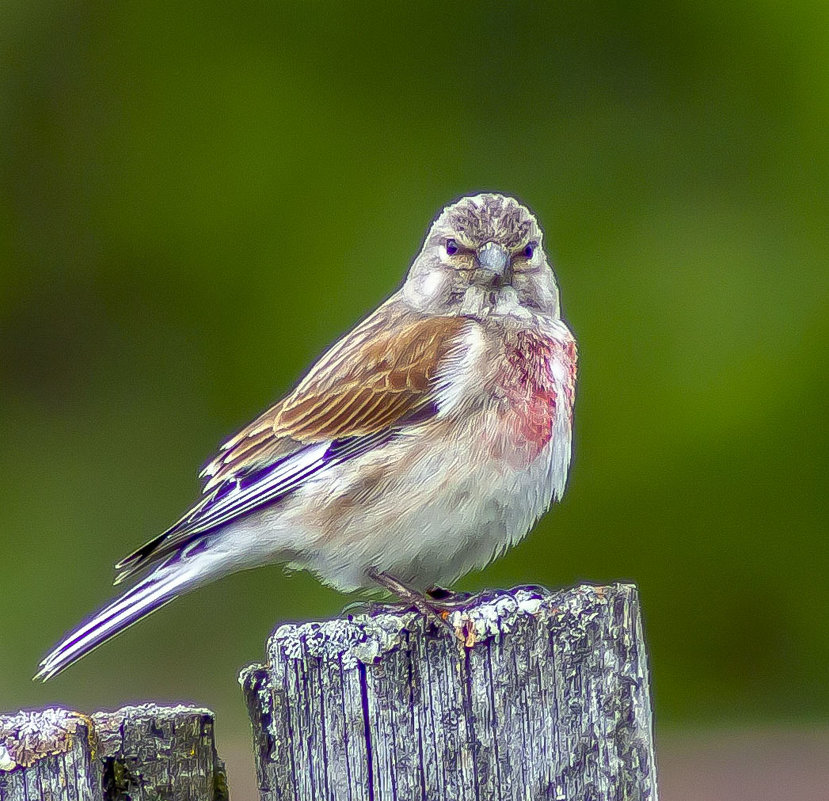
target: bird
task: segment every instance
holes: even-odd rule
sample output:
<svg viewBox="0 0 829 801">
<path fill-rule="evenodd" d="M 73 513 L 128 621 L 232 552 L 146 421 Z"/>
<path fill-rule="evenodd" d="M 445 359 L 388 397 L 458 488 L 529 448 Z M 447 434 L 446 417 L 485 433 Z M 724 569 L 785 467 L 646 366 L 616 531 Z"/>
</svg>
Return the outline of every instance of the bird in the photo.
<svg viewBox="0 0 829 801">
<path fill-rule="evenodd" d="M 116 564 L 116 585 L 130 578 L 133 585 L 64 638 L 42 661 L 35 679 L 48 680 L 115 635 L 185 593 L 234 572 L 275 562 L 312 572 L 321 582 L 345 593 L 384 590 L 427 614 L 439 607 L 440 589 L 483 567 L 521 540 L 554 502 L 562 499 L 570 467 L 577 368 L 577 341 L 562 318 L 558 282 L 544 247 L 543 232 L 534 214 L 513 197 L 493 192 L 464 196 L 443 208 L 433 221 L 400 289 L 326 351 L 287 395 L 224 443 L 202 471 L 202 497 L 178 522 Z"/>
</svg>

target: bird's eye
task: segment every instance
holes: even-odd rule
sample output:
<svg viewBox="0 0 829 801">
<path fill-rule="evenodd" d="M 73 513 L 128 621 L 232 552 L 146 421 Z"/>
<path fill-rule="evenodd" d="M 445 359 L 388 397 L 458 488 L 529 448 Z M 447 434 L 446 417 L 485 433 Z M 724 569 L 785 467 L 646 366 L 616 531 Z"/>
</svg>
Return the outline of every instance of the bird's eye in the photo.
<svg viewBox="0 0 829 801">
<path fill-rule="evenodd" d="M 446 253 L 450 256 L 457 254 L 459 250 L 456 240 L 451 238 L 447 239 L 445 245 Z"/>
<path fill-rule="evenodd" d="M 531 259 L 533 256 L 537 246 L 537 243 L 533 242 L 525 246 L 523 251 L 523 255 L 525 259 Z"/>
</svg>

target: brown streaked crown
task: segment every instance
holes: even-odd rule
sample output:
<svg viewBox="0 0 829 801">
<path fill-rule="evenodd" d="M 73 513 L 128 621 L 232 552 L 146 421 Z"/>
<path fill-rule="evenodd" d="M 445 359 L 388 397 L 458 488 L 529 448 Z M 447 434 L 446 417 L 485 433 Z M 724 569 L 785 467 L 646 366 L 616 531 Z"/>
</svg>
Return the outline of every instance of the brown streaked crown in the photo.
<svg viewBox="0 0 829 801">
<path fill-rule="evenodd" d="M 511 250 L 515 250 L 540 237 L 540 230 L 532 213 L 513 198 L 497 194 L 482 194 L 464 198 L 445 208 L 439 219 L 436 227 L 449 228 L 467 247 L 477 248 L 489 241 L 494 241 Z"/>
</svg>

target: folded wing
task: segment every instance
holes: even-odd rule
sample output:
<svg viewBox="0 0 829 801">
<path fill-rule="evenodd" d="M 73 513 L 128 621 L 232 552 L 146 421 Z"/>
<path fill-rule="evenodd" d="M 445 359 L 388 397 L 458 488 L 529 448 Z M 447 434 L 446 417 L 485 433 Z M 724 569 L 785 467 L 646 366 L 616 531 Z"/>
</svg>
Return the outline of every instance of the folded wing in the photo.
<svg viewBox="0 0 829 801">
<path fill-rule="evenodd" d="M 228 441 L 203 471 L 205 497 L 172 527 L 115 565 L 120 572 L 116 583 L 167 556 L 201 536 L 266 505 L 275 504 L 316 473 L 366 452 L 408 427 L 437 413 L 436 380 L 442 365 L 471 321 L 461 317 L 437 317 L 404 321 L 389 319 L 389 306 L 381 308 L 325 354 L 295 390 Z"/>
</svg>

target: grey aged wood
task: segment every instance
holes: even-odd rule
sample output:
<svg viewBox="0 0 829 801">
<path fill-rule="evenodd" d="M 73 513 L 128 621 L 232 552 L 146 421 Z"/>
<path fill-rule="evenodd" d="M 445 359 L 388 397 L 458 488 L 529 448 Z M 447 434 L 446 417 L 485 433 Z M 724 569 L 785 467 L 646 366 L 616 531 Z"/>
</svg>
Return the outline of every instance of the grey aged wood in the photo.
<svg viewBox="0 0 829 801">
<path fill-rule="evenodd" d="M 553 593 L 521 588 L 484 597 L 449 616 L 459 636 L 431 628 L 419 614 L 387 609 L 353 619 L 280 626 L 268 643 L 266 665 L 251 665 L 240 676 L 252 720 L 260 794 L 263 801 L 519 801 L 581 801 L 652 800 L 657 796 L 648 669 L 636 588 L 625 583 L 604 587 L 584 586 Z"/>
<path fill-rule="evenodd" d="M 0 801 L 26 801 L 37 799 L 59 799 L 69 801 L 84 801 L 103 798 L 100 791 L 100 767 L 92 757 L 90 744 L 93 727 L 91 719 L 63 709 L 48 709 L 34 712 L 22 712 L 16 715 L 0 717 Z"/>
<path fill-rule="evenodd" d="M 162 801 L 225 801 L 228 797 L 224 768 L 215 751 L 212 713 L 208 710 L 184 706 L 168 707 L 141 705 L 87 716 L 64 709 L 47 709 L 0 717 L 0 801 Z"/>
</svg>

